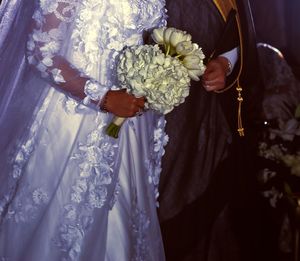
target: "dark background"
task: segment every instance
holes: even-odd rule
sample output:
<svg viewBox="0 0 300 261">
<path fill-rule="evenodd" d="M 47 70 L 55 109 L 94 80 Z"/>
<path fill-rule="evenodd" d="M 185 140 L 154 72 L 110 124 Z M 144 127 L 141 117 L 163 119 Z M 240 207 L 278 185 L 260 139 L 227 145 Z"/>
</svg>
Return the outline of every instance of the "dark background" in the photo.
<svg viewBox="0 0 300 261">
<path fill-rule="evenodd" d="M 267 43 L 277 48 L 282 52 L 298 78 L 300 78 L 300 6 L 300 0 L 249 0 L 253 14 L 253 16 L 257 37 L 257 41 Z"/>
</svg>

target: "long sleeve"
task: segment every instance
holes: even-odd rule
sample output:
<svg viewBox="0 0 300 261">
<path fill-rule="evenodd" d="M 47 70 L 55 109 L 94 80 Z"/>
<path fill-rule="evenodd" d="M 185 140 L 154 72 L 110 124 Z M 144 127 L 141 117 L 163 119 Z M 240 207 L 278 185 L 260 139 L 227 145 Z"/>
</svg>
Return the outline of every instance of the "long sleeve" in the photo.
<svg viewBox="0 0 300 261">
<path fill-rule="evenodd" d="M 227 58 L 229 63 L 229 72 L 226 74 L 229 75 L 232 73 L 233 69 L 235 66 L 237 62 L 238 58 L 239 47 L 236 47 L 232 49 L 231 50 L 221 54 L 219 56 Z"/>
<path fill-rule="evenodd" d="M 32 28 L 27 45 L 28 62 L 36 67 L 42 76 L 56 85 L 65 91 L 81 99 L 84 99 L 84 103 L 88 104 L 91 99 L 97 101 L 102 99 L 108 89 L 93 79 L 91 79 L 74 66 L 61 55 L 64 44 L 64 40 L 68 33 L 69 27 L 71 26 L 75 16 L 78 3 L 77 1 L 69 0 L 41 0 L 38 7 L 33 16 L 33 23 Z"/>
</svg>

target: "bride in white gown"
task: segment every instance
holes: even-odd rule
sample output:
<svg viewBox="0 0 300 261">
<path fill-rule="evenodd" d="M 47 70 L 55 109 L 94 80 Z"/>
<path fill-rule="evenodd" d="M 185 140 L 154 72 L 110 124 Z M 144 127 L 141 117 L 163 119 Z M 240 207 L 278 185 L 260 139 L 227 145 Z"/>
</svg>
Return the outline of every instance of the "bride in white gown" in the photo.
<svg viewBox="0 0 300 261">
<path fill-rule="evenodd" d="M 24 26 L 26 18 L 22 13 L 31 14 L 33 23 L 27 35 L 26 47 L 22 50 L 22 37 L 10 42 L 0 40 L 1 95 L 0 102 L 0 147 L 2 154 L 0 161 L 0 261 L 54 261 L 59 260 L 110 261 L 145 260 L 158 261 L 165 259 L 156 211 L 156 202 L 161 158 L 167 138 L 164 132 L 164 117 L 152 111 L 145 112 L 140 116 L 134 117 L 144 106 L 143 98 L 137 99 L 127 93 L 114 89 L 117 84 L 115 70 L 117 56 L 124 47 L 143 43 L 143 32 L 165 24 L 164 0 L 42 0 L 38 1 L 4 0 L 0 9 L 0 36 L 13 39 Z M 104 134 L 105 127 L 114 115 L 132 116 L 123 124 L 118 140 Z M 18 48 L 9 48 L 18 43 Z M 8 55 L 8 50 L 17 50 Z M 103 108 L 110 112 L 101 111 L 99 107 Z"/>
</svg>

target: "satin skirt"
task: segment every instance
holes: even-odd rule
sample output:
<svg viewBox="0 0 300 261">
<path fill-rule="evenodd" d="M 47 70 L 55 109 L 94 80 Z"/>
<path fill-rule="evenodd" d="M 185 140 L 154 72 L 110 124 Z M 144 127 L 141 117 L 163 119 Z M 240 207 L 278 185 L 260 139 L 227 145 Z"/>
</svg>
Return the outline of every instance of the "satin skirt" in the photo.
<svg viewBox="0 0 300 261">
<path fill-rule="evenodd" d="M 6 173 L 1 174 L 0 222 L 0 260 L 11 261 L 31 261 L 80 260 L 98 261 L 105 260 L 119 261 L 134 260 L 150 260 L 157 261 L 164 260 L 164 253 L 156 210 L 156 188 L 158 184 L 153 179 L 159 168 L 160 155 L 156 151 L 162 151 L 162 147 L 158 149 L 155 133 L 161 133 L 159 125 L 163 120 L 162 116 L 149 111 L 138 117 L 127 119 L 122 127 L 118 140 L 105 135 L 105 128 L 112 118 L 111 114 L 99 112 L 93 108 L 84 107 L 53 88 L 49 88 L 41 100 L 32 122 L 18 141 L 9 160 L 7 160 Z"/>
</svg>

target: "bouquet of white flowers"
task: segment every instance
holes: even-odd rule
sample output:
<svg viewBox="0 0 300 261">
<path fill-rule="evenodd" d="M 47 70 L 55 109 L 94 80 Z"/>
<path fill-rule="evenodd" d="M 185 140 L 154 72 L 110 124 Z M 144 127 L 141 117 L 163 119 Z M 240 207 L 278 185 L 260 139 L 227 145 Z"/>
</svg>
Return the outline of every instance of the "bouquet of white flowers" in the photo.
<svg viewBox="0 0 300 261">
<path fill-rule="evenodd" d="M 201 49 L 197 44 L 191 42 L 191 36 L 185 32 L 172 28 L 163 28 L 154 29 L 152 36 L 153 40 L 157 43 L 154 45 L 148 45 L 134 46 L 126 48 L 120 55 L 117 72 L 120 87 L 126 88 L 128 92 L 138 97 L 145 97 L 147 101 L 145 105 L 146 109 L 153 109 L 161 113 L 165 114 L 169 112 L 176 106 L 184 102 L 185 98 L 188 96 L 191 79 L 198 81 L 200 76 L 204 73 L 205 67 L 203 63 L 204 55 Z M 117 138 L 121 126 L 126 118 L 115 117 L 106 130 L 106 133 L 111 136 Z"/>
</svg>

